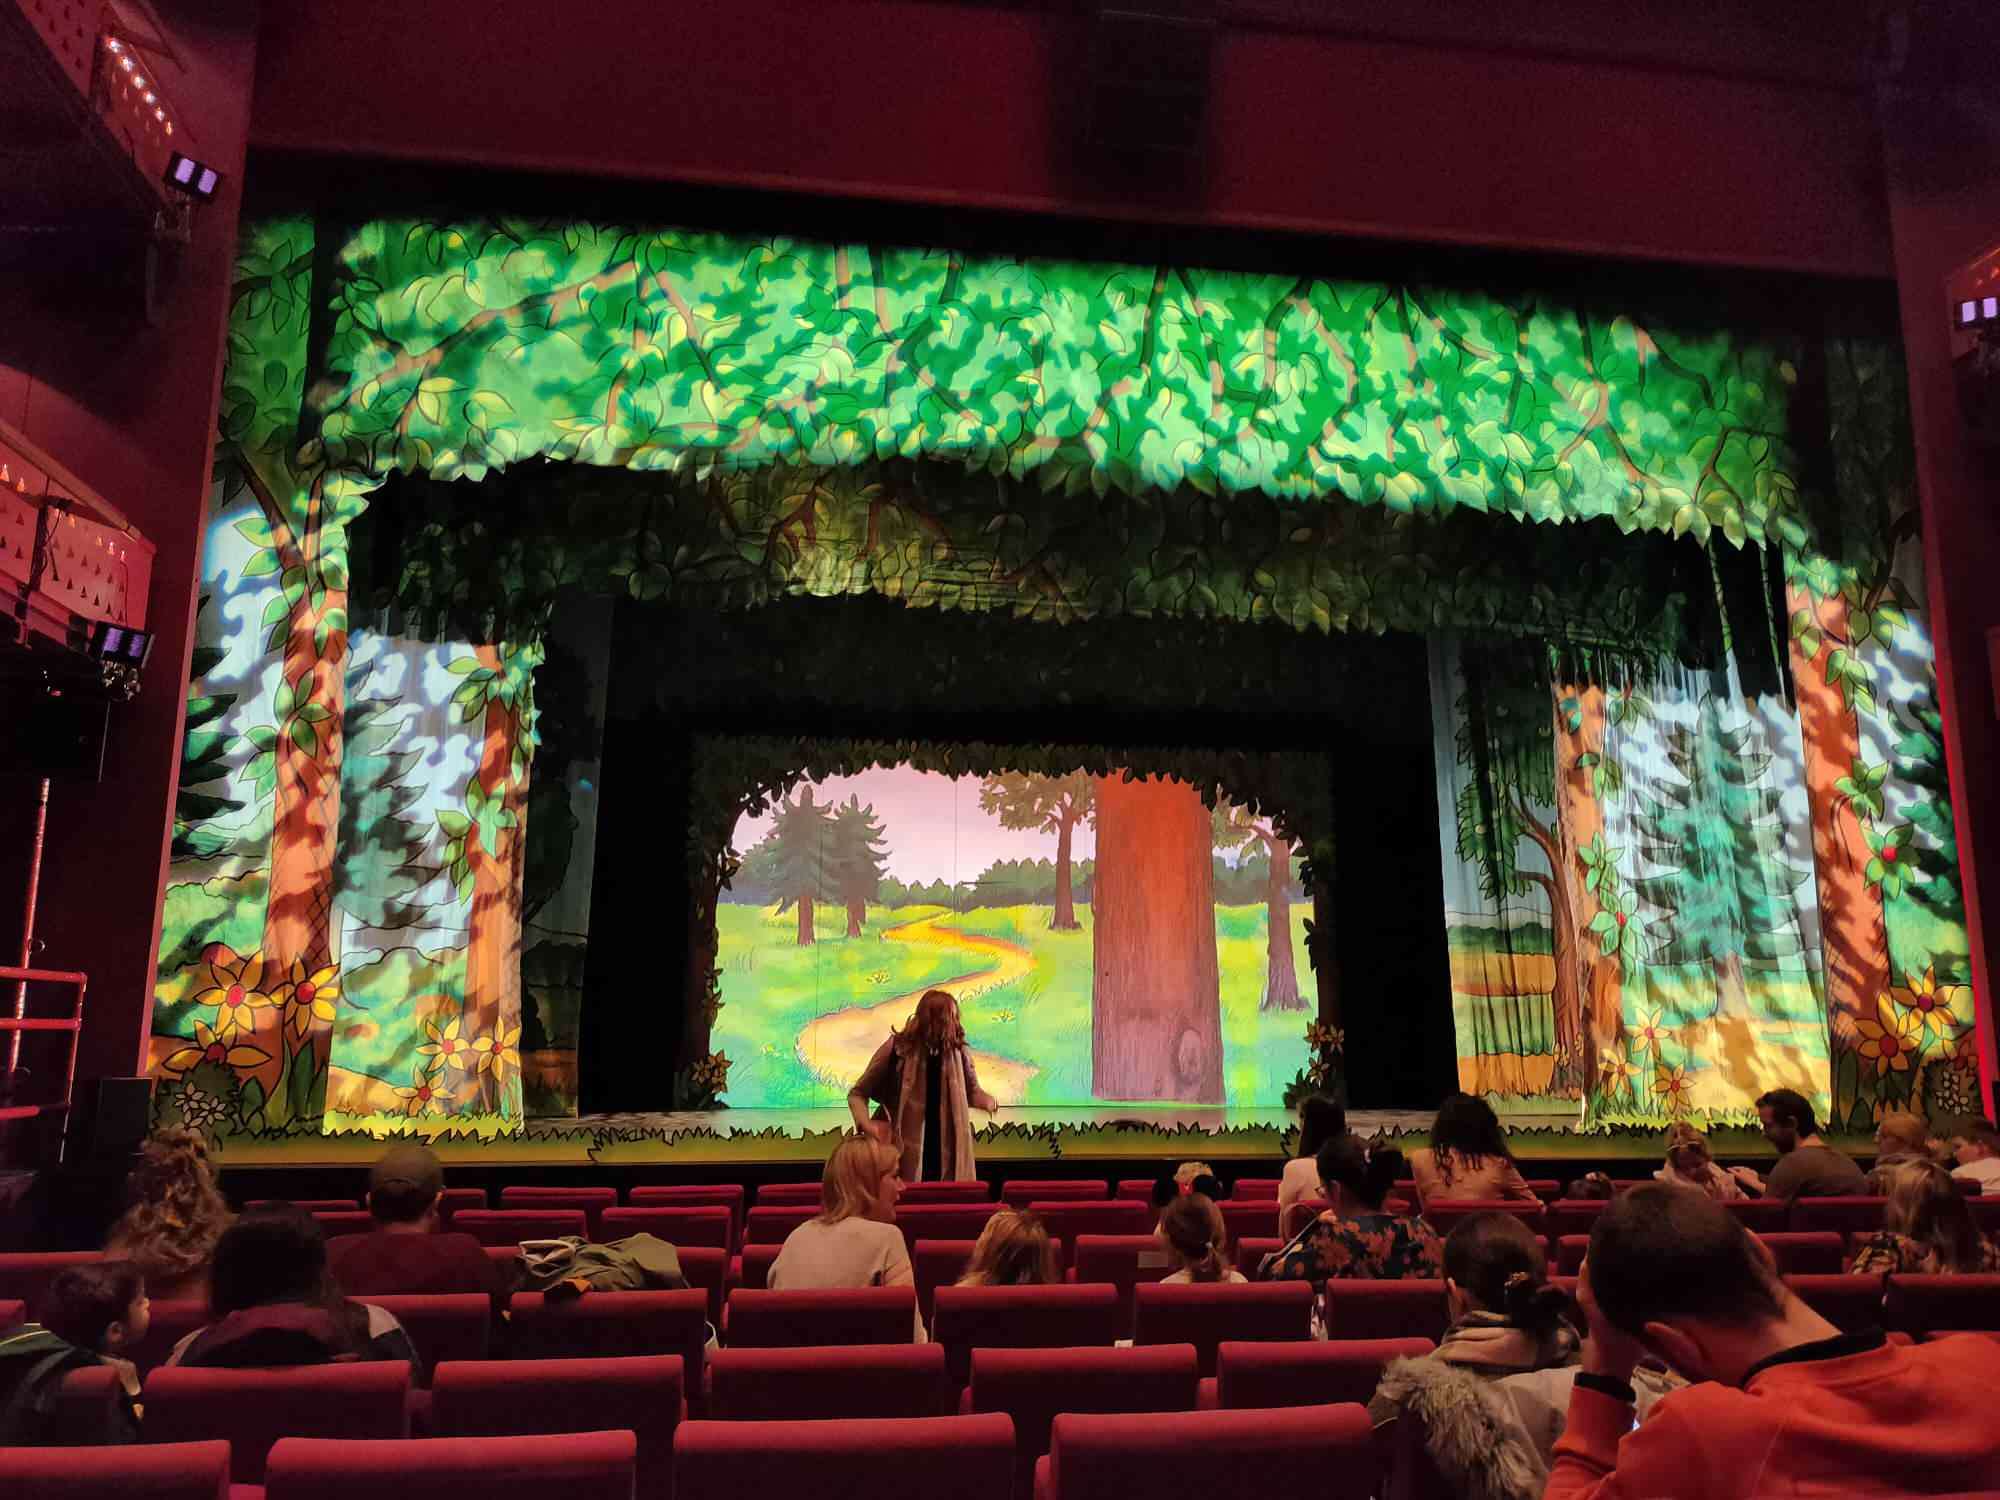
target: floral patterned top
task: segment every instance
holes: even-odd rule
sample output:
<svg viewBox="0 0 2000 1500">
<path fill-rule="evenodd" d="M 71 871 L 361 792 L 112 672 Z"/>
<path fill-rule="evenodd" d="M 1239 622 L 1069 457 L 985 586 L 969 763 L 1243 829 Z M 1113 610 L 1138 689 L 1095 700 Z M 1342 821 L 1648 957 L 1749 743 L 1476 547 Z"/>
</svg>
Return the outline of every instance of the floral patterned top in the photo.
<svg viewBox="0 0 2000 1500">
<path fill-rule="evenodd" d="M 1934 1274 L 1943 1269 L 1934 1248 L 1904 1235 L 1884 1231 L 1867 1240 L 1858 1247 L 1848 1267 L 1849 1274 L 1875 1273 Z M 2000 1245 L 1990 1238 L 1980 1237 L 1980 1262 L 1974 1271 L 1987 1274 L 2000 1272 Z"/>
<path fill-rule="evenodd" d="M 1308 1231 L 1278 1255 L 1268 1274 L 1270 1280 L 1308 1280 L 1317 1288 L 1333 1277 L 1367 1279 L 1441 1278 L 1442 1274 L 1442 1243 L 1433 1229 L 1421 1218 L 1376 1212 L 1342 1218 L 1330 1213 L 1321 1214 Z"/>
</svg>

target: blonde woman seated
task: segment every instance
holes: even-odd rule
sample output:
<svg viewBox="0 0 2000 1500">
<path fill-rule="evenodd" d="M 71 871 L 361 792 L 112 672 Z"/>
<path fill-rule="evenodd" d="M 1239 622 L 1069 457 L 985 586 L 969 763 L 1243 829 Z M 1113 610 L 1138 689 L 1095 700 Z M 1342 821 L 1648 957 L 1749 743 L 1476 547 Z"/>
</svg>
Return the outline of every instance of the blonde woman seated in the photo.
<svg viewBox="0 0 2000 1500">
<path fill-rule="evenodd" d="M 1978 1233 L 1968 1205 L 1944 1168 L 1921 1160 L 1889 1168 L 1883 1231 L 1859 1246 L 1848 1268 L 1850 1273 L 1963 1274 L 2000 1272 L 2000 1245 Z"/>
<path fill-rule="evenodd" d="M 1697 1190 L 1718 1201 L 1741 1200 L 1747 1196 L 1734 1177 L 1713 1161 L 1707 1141 L 1702 1132 L 1687 1123 L 1675 1123 L 1667 1133 L 1665 1165 L 1654 1173 L 1655 1180 L 1669 1185 Z"/>
<path fill-rule="evenodd" d="M 1204 1193 L 1189 1191 L 1168 1204 L 1159 1221 L 1158 1234 L 1163 1241 L 1175 1270 L 1161 1279 L 1164 1284 L 1218 1283 L 1243 1283 L 1247 1279 L 1234 1269 L 1226 1252 L 1227 1234 L 1225 1222 L 1216 1203 Z"/>
<path fill-rule="evenodd" d="M 1911 1163 L 1937 1161 L 1948 1166 L 1942 1158 L 1949 1153 L 1942 1143 L 1931 1136 L 1928 1121 L 1922 1116 L 1905 1110 L 1884 1114 L 1875 1134 L 1876 1158 L 1868 1177 L 1867 1192 L 1885 1196 L 1893 1168 Z"/>
<path fill-rule="evenodd" d="M 1040 1219 L 1031 1213 L 1002 1209 L 992 1215 L 978 1239 L 964 1274 L 958 1279 L 958 1286 L 997 1286 L 1053 1284 L 1062 1279 L 1054 1245 Z"/>
<path fill-rule="evenodd" d="M 771 1266 L 767 1285 L 778 1290 L 914 1285 L 914 1275 L 904 1238 L 896 1223 L 896 1204 L 902 1190 L 899 1146 L 872 1135 L 851 1135 L 842 1140 L 830 1156 L 823 1174 L 821 1213 L 790 1232 Z M 923 1332 L 920 1316 L 914 1333 L 922 1342 Z"/>
</svg>

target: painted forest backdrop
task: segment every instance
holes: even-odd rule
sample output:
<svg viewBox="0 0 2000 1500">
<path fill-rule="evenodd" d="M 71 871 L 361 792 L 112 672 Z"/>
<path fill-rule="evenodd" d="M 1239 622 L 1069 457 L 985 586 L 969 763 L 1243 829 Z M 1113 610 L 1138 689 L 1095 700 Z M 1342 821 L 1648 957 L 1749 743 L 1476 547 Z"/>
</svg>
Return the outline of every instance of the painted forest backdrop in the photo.
<svg viewBox="0 0 2000 1500">
<path fill-rule="evenodd" d="M 1335 629 L 1429 635 L 1461 1079 L 1513 1102 L 1551 1102 L 1600 1122 L 1743 1116 L 1759 1085 L 1798 1082 L 1853 1128 L 1905 1101 L 1948 1115 L 1977 1107 L 1963 920 L 1914 546 L 1908 436 L 1893 329 L 1856 334 L 1649 314 L 1583 297 L 1174 267 L 1110 265 L 536 220 L 374 221 L 340 229 L 279 217 L 247 228 L 232 306 L 217 475 L 152 1041 L 160 1112 L 225 1134 L 451 1120 L 492 1130 L 571 1110 L 604 629 L 569 640 L 563 610 L 611 595 L 721 610 L 854 593 L 1061 626 L 1122 615 L 1300 640 Z M 662 832 L 697 892 L 688 1030 L 662 1105 L 729 1092 L 712 917 L 746 851 L 729 846 L 736 816 L 794 796 L 811 768 L 776 751 L 697 790 L 688 837 Z M 1327 859 L 1320 796 L 1243 762 L 1191 773 Z M 402 508 L 403 536 L 358 595 L 349 536 L 371 502 Z M 1229 702 L 1225 671 L 1160 662 L 1153 703 Z M 1735 559 L 1771 580 L 1756 613 L 1723 606 Z M 1338 1014 L 1315 1028 L 1314 1076 L 1338 1083 Z M 1094 903 L 1121 874 L 1101 846 L 1085 885 Z"/>
</svg>

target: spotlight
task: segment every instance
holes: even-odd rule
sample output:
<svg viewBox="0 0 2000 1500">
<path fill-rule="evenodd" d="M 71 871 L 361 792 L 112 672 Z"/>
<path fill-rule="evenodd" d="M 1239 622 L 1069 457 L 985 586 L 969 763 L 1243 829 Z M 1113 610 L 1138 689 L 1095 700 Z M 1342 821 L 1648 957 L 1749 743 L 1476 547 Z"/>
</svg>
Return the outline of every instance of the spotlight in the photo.
<svg viewBox="0 0 2000 1500">
<path fill-rule="evenodd" d="M 89 625 L 86 638 L 87 651 L 101 661 L 117 662 L 137 667 L 144 667 L 154 641 L 150 632 L 132 629 L 101 620 L 93 620 Z"/>
<path fill-rule="evenodd" d="M 164 180 L 171 186 L 202 202 L 212 199 L 221 179 L 214 169 L 178 152 L 171 154 Z"/>
</svg>

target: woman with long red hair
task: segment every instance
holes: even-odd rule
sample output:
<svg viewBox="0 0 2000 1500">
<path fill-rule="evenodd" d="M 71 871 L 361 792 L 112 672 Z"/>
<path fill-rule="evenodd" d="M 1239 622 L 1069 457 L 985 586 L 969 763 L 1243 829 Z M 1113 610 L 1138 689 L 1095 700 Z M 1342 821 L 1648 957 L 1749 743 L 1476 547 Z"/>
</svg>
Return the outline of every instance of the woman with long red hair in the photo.
<svg viewBox="0 0 2000 1500">
<path fill-rule="evenodd" d="M 902 1177 L 910 1181 L 970 1180 L 976 1177 L 970 1111 L 974 1107 L 993 1112 L 998 1102 L 981 1088 L 953 995 L 935 988 L 923 994 L 909 1022 L 881 1043 L 849 1094 L 849 1106 L 859 1130 L 870 1131 L 870 1101 L 884 1105 L 900 1145 Z"/>
</svg>

